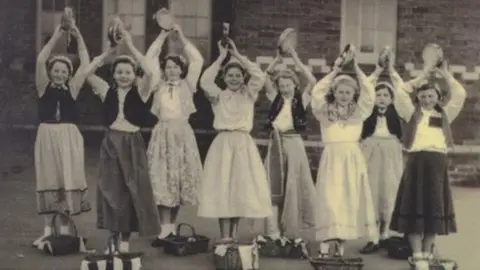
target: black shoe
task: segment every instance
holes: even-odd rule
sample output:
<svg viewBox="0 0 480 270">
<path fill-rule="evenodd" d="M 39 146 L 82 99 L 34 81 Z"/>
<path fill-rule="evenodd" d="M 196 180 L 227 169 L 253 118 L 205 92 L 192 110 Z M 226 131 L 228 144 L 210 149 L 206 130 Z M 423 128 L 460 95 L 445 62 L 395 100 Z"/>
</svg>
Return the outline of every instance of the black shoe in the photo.
<svg viewBox="0 0 480 270">
<path fill-rule="evenodd" d="M 176 236 L 172 233 L 169 234 L 169 235 L 164 238 L 161 239 L 157 237 L 151 242 L 151 246 L 154 247 L 163 247 L 165 243 L 165 240 L 174 238 Z"/>
<path fill-rule="evenodd" d="M 379 248 L 382 249 L 388 249 L 389 241 L 389 239 L 382 239 L 384 240 L 380 240 L 378 246 L 379 244 Z"/>
<path fill-rule="evenodd" d="M 381 249 L 380 248 L 379 244 L 375 244 L 372 242 L 368 242 L 360 251 L 361 254 L 372 254 L 377 252 Z"/>
</svg>

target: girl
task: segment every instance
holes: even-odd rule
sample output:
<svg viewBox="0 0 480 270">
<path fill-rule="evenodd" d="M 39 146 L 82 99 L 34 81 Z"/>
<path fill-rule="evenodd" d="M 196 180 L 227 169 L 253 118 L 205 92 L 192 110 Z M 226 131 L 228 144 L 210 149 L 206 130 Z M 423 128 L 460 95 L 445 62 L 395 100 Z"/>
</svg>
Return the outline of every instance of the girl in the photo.
<svg viewBox="0 0 480 270">
<path fill-rule="evenodd" d="M 270 182 L 273 207 L 273 215 L 266 219 L 267 235 L 272 240 L 278 240 L 287 233 L 298 239 L 301 229 L 310 228 L 315 225 L 315 189 L 303 140 L 298 132 L 305 131 L 307 122 L 306 108 L 309 103 L 309 93 L 316 81 L 313 75 L 301 61 L 294 50 L 290 48 L 288 52 L 292 57 L 296 66 L 308 81 L 307 85 L 303 90 L 303 96 L 299 89 L 299 80 L 296 74 L 290 69 L 282 69 L 274 77 L 273 70 L 283 60 L 278 53 L 275 59 L 266 70 L 267 79 L 265 85 L 268 99 L 272 102 L 269 114 L 269 129 L 273 129 L 268 149 L 265 165 L 268 178 Z"/>
<path fill-rule="evenodd" d="M 148 108 L 145 102 L 149 96 L 152 83 L 152 72 L 145 59 L 135 47 L 129 33 L 123 30 L 122 35 L 127 46 L 141 66 L 145 74 L 143 83 L 139 85 L 135 84 L 136 74 L 136 63 L 130 56 L 120 56 L 115 59 L 112 66 L 114 83 L 110 85 L 98 76 L 89 76 L 88 81 L 92 87 L 95 94 L 100 97 L 104 105 L 104 123 L 108 127 L 100 149 L 99 175 L 97 197 L 97 227 L 110 230 L 115 239 L 111 249 L 126 253 L 129 249 L 129 237 L 132 232 L 138 232 L 142 235 L 155 235 L 160 231 L 158 216 L 155 206 L 152 189 L 148 174 L 148 166 L 144 141 L 140 132 L 140 126 L 149 125 Z M 113 49 L 109 49 L 101 55 L 95 58 L 91 64 L 95 68 L 100 67 Z"/>
<path fill-rule="evenodd" d="M 37 200 L 37 209 L 39 214 L 45 216 L 44 234 L 32 243 L 34 247 L 42 242 L 43 238 L 52 234 L 51 219 L 51 214 L 57 211 L 65 211 L 72 215 L 76 215 L 90 210 L 90 205 L 86 198 L 87 194 L 87 186 L 84 169 L 84 151 L 83 138 L 76 125 L 78 115 L 75 107 L 76 99 L 86 77 L 85 69 L 89 63 L 89 56 L 82 36 L 79 30 L 73 25 L 70 32 L 77 41 L 80 65 L 74 76 L 72 62 L 67 57 L 59 55 L 49 58 L 53 48 L 64 32 L 59 24 L 48 42 L 43 48 L 38 56 L 36 66 L 36 87 L 39 98 L 39 116 L 40 124 L 38 128 L 35 144 L 35 161 Z M 68 234 L 68 221 L 61 218 L 60 234 Z"/>
<path fill-rule="evenodd" d="M 158 118 L 158 122 L 153 129 L 148 149 L 149 172 L 152 183 L 155 201 L 159 212 L 161 224 L 161 232 L 153 242 L 152 246 L 157 247 L 162 245 L 165 238 L 175 236 L 176 222 L 180 205 L 195 205 L 197 201 L 197 192 L 202 170 L 202 165 L 194 133 L 188 121 L 190 115 L 196 111 L 193 101 L 193 95 L 197 90 L 197 84 L 203 64 L 203 59 L 201 55 L 191 42 L 187 40 L 179 26 L 175 24 L 173 31 L 177 33 L 180 41 L 184 44 L 184 50 L 189 62 L 188 67 L 182 56 L 172 55 L 167 56 L 160 64 L 158 60 L 164 42 L 169 32 L 162 31 L 149 49 L 146 55 L 147 59 L 153 60 L 154 76 L 162 78 L 153 99 L 151 111 Z"/>
<path fill-rule="evenodd" d="M 395 91 L 390 83 L 386 82 L 377 83 L 378 78 L 383 70 L 379 65 L 370 77 L 372 85 L 376 85 L 375 89 L 376 95 L 375 106 L 371 115 L 364 121 L 361 137 L 362 141 L 361 146 L 367 162 L 368 176 L 376 215 L 376 219 L 379 229 L 380 237 L 375 237 L 364 247 L 360 250 L 361 253 L 368 254 L 376 252 L 381 248 L 386 247 L 386 241 L 389 237 L 389 228 L 397 191 L 401 176 L 403 167 L 403 157 L 402 146 L 400 142 L 402 133 L 402 121 L 393 103 Z M 389 61 L 389 65 L 393 65 L 393 61 Z"/>
<path fill-rule="evenodd" d="M 375 218 L 371 193 L 368 181 L 366 165 L 359 144 L 363 121 L 371 115 L 375 99 L 375 91 L 373 86 L 354 60 L 354 68 L 360 87 L 354 79 L 347 75 L 335 76 L 340 72 L 341 57 L 336 60 L 332 71 L 316 84 L 312 91 L 312 110 L 315 116 L 320 123 L 324 148 L 319 165 L 316 186 L 317 197 L 316 232 L 316 239 L 322 241 L 320 245 L 320 257 L 328 256 L 329 248 L 329 242 L 335 241 L 336 247 L 335 255 L 343 256 L 344 251 L 343 244 L 345 240 L 358 238 L 364 236 L 371 237 L 376 234 Z M 354 52 L 352 47 L 351 56 L 353 57 Z"/>
<path fill-rule="evenodd" d="M 445 61 L 439 69 L 428 65 L 422 75 L 412 81 L 404 83 L 399 75 L 391 67 L 390 71 L 395 87 L 398 91 L 394 103 L 400 115 L 407 121 L 403 138 L 403 146 L 409 151 L 406 167 L 403 174 L 398 191 L 390 229 L 407 234 L 413 253 L 413 258 L 417 267 L 421 269 L 428 268 L 427 259 L 431 258 L 431 252 L 436 235 L 446 235 L 457 231 L 451 192 L 447 170 L 448 164 L 447 149 L 453 146 L 453 141 L 450 124 L 456 118 L 463 107 L 466 96 L 466 91 L 458 81 L 449 72 Z M 437 85 L 427 82 L 436 71 L 447 81 L 450 99 L 444 106 L 440 106 L 442 94 Z M 416 98 L 413 103 L 408 93 L 415 91 Z"/>
<path fill-rule="evenodd" d="M 229 39 L 230 54 L 238 61 L 233 61 L 225 65 L 222 75 L 227 88 L 223 91 L 215 83 L 215 77 L 221 68 L 221 64 L 227 56 L 227 49 L 218 44 L 220 54 L 218 58 L 205 72 L 201 79 L 200 83 L 212 105 L 214 116 L 214 127 L 219 133 L 214 140 L 207 154 L 203 173 L 198 214 L 202 217 L 213 218 L 219 218 L 220 232 L 223 243 L 231 242 L 236 236 L 239 218 L 264 218 L 271 215 L 271 204 L 266 175 L 257 146 L 249 133 L 253 127 L 254 104 L 260 91 L 264 84 L 265 78 L 260 68 L 239 53 L 233 41 Z M 247 72 L 251 76 L 247 83 L 245 79 Z M 227 225 L 230 229 L 227 234 Z"/>
</svg>

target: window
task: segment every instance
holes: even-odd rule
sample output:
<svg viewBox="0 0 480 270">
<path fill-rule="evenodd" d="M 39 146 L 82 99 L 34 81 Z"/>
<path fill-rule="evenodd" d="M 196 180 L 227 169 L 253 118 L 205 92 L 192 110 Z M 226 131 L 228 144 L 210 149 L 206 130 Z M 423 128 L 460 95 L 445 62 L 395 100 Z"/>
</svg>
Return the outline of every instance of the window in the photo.
<svg viewBox="0 0 480 270">
<path fill-rule="evenodd" d="M 66 6 L 72 7 L 75 15 L 78 21 L 79 1 L 77 0 L 37 0 L 37 10 L 38 14 L 37 19 L 37 52 L 40 52 L 41 48 L 46 44 L 52 35 L 56 27 L 60 24 L 62 15 Z M 52 52 L 55 54 L 76 53 L 76 40 L 73 38 L 68 38 L 67 35 L 63 35 L 55 46 Z"/>
<path fill-rule="evenodd" d="M 176 23 L 178 23 L 182 29 L 185 35 L 199 50 L 205 59 L 209 59 L 210 53 L 211 27 L 211 0 L 198 0 L 194 1 L 190 0 L 170 0 L 170 9 L 174 15 Z M 169 48 L 172 52 L 179 53 L 181 49 L 176 42 L 171 42 Z"/>
<path fill-rule="evenodd" d="M 103 16 L 104 20 L 103 39 L 104 39 L 103 44 L 104 49 L 106 49 L 108 45 L 108 41 L 107 34 L 109 25 L 111 21 L 115 16 L 119 16 L 128 31 L 131 33 L 133 42 L 137 49 L 143 53 L 145 53 L 145 43 L 146 39 L 145 35 L 146 31 L 146 0 L 104 0 Z M 128 53 L 128 50 L 123 43 L 117 51 L 119 54 Z"/>
<path fill-rule="evenodd" d="M 395 49 L 396 45 L 397 19 L 397 0 L 342 0 L 342 23 L 340 48 L 342 49 L 346 44 L 351 43 L 356 46 L 359 63 L 374 63 L 377 61 L 379 52 L 387 45 Z"/>
</svg>

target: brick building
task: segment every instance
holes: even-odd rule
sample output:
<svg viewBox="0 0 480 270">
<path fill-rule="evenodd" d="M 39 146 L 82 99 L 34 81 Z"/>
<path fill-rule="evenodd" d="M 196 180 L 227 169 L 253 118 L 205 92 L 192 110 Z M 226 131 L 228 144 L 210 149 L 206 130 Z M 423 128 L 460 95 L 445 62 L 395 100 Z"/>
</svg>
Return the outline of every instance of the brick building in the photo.
<svg viewBox="0 0 480 270">
<path fill-rule="evenodd" d="M 187 36 L 197 44 L 208 64 L 216 56 L 215 45 L 219 36 L 221 21 L 230 20 L 233 26 L 233 36 L 240 50 L 263 65 L 267 65 L 273 56 L 277 37 L 286 27 L 293 27 L 299 30 L 298 52 L 301 58 L 312 67 L 318 79 L 330 70 L 327 63 L 331 63 L 345 43 L 353 42 L 359 50 L 359 58 L 366 72 L 371 71 L 381 49 L 385 44 L 395 48 L 397 68 L 405 79 L 415 76 L 421 68 L 421 51 L 425 44 L 435 42 L 442 46 L 452 70 L 468 88 L 468 97 L 465 108 L 453 125 L 455 143 L 460 144 L 480 144 L 480 133 L 476 130 L 480 120 L 478 112 L 480 105 L 477 92 L 480 69 L 476 62 L 480 55 L 480 36 L 475 34 L 480 26 L 479 2 L 475 0 L 316 0 L 67 0 L 45 0 L 11 1 L 4 0 L 0 13 L 1 55 L 0 94 L 1 122 L 6 123 L 36 124 L 36 92 L 33 86 L 33 70 L 36 55 L 58 22 L 64 6 L 68 4 L 76 10 L 77 24 L 83 34 L 92 57 L 99 54 L 106 46 L 106 30 L 111 17 L 118 13 L 129 28 L 138 48 L 144 51 L 160 31 L 152 17 L 155 11 L 162 7 L 167 7 L 172 10 Z M 79 96 L 82 124 L 100 124 L 100 101 L 86 88 Z M 192 117 L 192 124 L 199 129 L 210 129 L 212 117 L 210 107 L 200 90 L 194 98 L 199 112 Z M 261 96 L 257 103 L 256 122 L 253 133 L 258 137 L 266 137 L 262 129 L 268 107 L 265 97 Z M 312 119 L 307 136 L 318 139 L 318 123 Z M 64 43 L 57 45 L 56 53 L 67 53 L 73 49 Z M 169 49 L 175 49 L 174 43 Z"/>
</svg>

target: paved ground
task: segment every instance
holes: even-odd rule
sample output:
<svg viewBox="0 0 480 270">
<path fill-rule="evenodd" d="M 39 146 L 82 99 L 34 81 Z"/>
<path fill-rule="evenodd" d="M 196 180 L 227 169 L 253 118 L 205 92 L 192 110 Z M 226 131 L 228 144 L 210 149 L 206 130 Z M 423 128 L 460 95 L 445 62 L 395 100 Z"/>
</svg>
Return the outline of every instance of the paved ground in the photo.
<svg viewBox="0 0 480 270">
<path fill-rule="evenodd" d="M 0 269 L 16 269 L 57 270 L 78 269 L 83 256 L 79 255 L 60 257 L 49 257 L 30 247 L 30 242 L 39 235 L 42 227 L 42 219 L 36 215 L 34 195 L 35 187 L 33 161 L 33 138 L 31 134 L 23 133 L 8 134 L 2 133 L 0 137 L 0 180 L 0 223 Z M 480 218 L 478 210 L 480 206 L 480 189 L 454 188 L 454 196 L 459 228 L 459 233 L 448 237 L 443 237 L 438 240 L 438 244 L 441 254 L 447 257 L 456 259 L 462 270 L 471 270 L 480 269 L 475 258 L 480 256 Z M 146 255 L 144 259 L 144 269 L 207 270 L 213 269 L 212 253 L 183 258 L 178 258 L 165 255 L 162 250 L 157 250 L 150 248 L 147 239 L 141 239 L 135 236 L 132 241 L 133 249 L 145 251 Z M 95 228 L 95 214 L 93 211 L 75 219 L 81 234 L 91 239 L 88 246 L 99 249 L 103 249 L 106 238 L 105 232 Z M 195 209 L 187 207 L 181 211 L 180 222 L 184 222 L 194 225 L 198 233 L 206 235 L 212 238 L 217 237 L 217 225 L 215 221 L 196 217 Z M 408 264 L 403 261 L 389 260 L 384 253 L 364 257 L 366 264 L 365 269 L 381 270 L 386 269 L 408 269 Z M 296 261 L 277 259 L 261 259 L 261 270 L 286 270 L 297 269 L 302 270 L 313 269 L 307 261 Z M 95 188 L 95 168 L 98 148 L 94 147 L 87 150 L 86 170 L 91 190 L 90 198 L 94 198 Z M 355 241 L 348 244 L 347 249 L 347 254 L 355 254 L 364 242 L 360 241 Z M 247 226 L 246 221 L 241 226 L 241 236 L 248 237 L 251 233 Z"/>
</svg>

